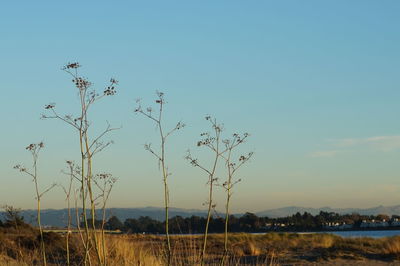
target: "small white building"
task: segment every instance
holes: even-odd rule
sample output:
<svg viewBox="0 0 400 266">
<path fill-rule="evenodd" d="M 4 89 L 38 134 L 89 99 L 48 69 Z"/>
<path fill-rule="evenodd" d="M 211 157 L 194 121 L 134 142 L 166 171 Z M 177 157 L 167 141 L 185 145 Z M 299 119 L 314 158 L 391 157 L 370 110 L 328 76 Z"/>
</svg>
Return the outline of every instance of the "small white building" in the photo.
<svg viewBox="0 0 400 266">
<path fill-rule="evenodd" d="M 361 224 L 360 223 L 360 228 L 373 228 L 388 227 L 389 225 L 389 224 L 386 220 L 378 221 L 373 220 L 369 221 L 363 220 Z"/>
<path fill-rule="evenodd" d="M 347 224 L 344 222 L 340 224 L 341 223 L 335 222 L 329 222 L 324 224 L 323 228 L 330 230 L 344 230 L 353 228 L 354 225 L 352 224 Z"/>
<path fill-rule="evenodd" d="M 400 226 L 400 222 L 398 218 L 394 218 L 394 220 L 393 218 L 390 224 L 390 226 Z"/>
</svg>

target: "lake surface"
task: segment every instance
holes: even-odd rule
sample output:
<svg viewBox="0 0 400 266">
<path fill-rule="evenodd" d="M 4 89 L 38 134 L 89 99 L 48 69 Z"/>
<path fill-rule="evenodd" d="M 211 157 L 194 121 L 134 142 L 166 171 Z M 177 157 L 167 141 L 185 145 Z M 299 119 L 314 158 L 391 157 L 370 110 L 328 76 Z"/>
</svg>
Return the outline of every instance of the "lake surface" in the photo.
<svg viewBox="0 0 400 266">
<path fill-rule="evenodd" d="M 341 237 L 348 238 L 355 238 L 364 237 L 379 238 L 396 236 L 400 236 L 400 230 L 374 230 L 372 231 L 332 231 L 310 232 L 288 232 L 286 233 L 309 234 L 325 234 L 323 233 L 337 235 Z M 262 233 L 248 233 L 250 234 L 257 235 L 261 235 L 268 234 L 268 232 L 264 232 Z M 200 234 L 186 234 L 189 235 L 204 235 L 199 233 Z M 182 235 L 180 234 L 169 234 L 172 235 Z M 158 234 L 163 236 L 165 234 Z M 215 233 L 209 233 L 211 234 L 209 235 L 213 234 Z M 283 233 L 285 232 L 281 232 L 279 233 Z"/>
<path fill-rule="evenodd" d="M 380 231 L 376 230 L 378 231 L 334 231 L 322 232 L 325 233 L 329 233 L 337 235 L 343 237 L 347 238 L 349 237 L 354 238 L 361 237 L 365 237 L 378 238 L 395 236 L 400 235 L 400 230 L 384 230 Z"/>
<path fill-rule="evenodd" d="M 400 230 L 374 230 L 372 231 L 332 231 L 312 232 L 298 232 L 298 234 L 312 234 L 317 233 L 322 234 L 320 233 L 332 234 L 340 236 L 346 238 L 353 238 L 366 237 L 377 238 L 390 237 L 399 235 L 400 237 Z M 257 234 L 265 234 L 263 233 L 254 233 Z"/>
</svg>

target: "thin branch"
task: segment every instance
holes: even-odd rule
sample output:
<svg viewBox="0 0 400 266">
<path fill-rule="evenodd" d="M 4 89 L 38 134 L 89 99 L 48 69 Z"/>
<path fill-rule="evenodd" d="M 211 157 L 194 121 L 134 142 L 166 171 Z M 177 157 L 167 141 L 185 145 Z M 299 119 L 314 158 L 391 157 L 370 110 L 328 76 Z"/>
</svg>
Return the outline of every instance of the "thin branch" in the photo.
<svg viewBox="0 0 400 266">
<path fill-rule="evenodd" d="M 40 198 L 45 194 L 58 185 L 55 183 L 54 183 L 51 185 L 41 193 L 40 192 L 39 198 Z"/>
</svg>

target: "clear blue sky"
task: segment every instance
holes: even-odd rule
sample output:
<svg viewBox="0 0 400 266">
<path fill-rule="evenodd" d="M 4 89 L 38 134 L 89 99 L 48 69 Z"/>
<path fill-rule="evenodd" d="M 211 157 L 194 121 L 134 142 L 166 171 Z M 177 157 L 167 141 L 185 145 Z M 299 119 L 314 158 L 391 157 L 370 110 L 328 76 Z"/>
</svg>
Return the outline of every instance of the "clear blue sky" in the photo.
<svg viewBox="0 0 400 266">
<path fill-rule="evenodd" d="M 56 101 L 60 113 L 74 113 L 77 109 L 77 94 L 68 76 L 59 69 L 69 61 L 79 61 L 83 65 L 82 72 L 101 90 L 111 76 L 121 81 L 117 95 L 98 104 L 92 116 L 95 130 L 100 131 L 107 119 L 111 124 L 124 127 L 111 137 L 117 143 L 97 158 L 95 166 L 98 171 L 108 171 L 120 178 L 109 205 L 117 207 L 162 206 L 161 178 L 153 157 L 142 149 L 144 143 L 157 141 L 154 126 L 144 118 L 133 114 L 136 98 L 142 98 L 144 103 L 152 103 L 155 90 L 165 91 L 167 100 L 166 123 L 171 126 L 177 121 L 183 120 L 188 126 L 172 138 L 169 147 L 169 166 L 171 170 L 171 204 L 176 207 L 201 208 L 206 196 L 205 176 L 182 159 L 189 147 L 195 155 L 200 152 L 195 145 L 198 134 L 208 128 L 203 116 L 210 113 L 225 124 L 226 132 L 247 131 L 252 135 L 242 151 L 255 151 L 254 159 L 239 172 L 244 181 L 237 187 L 233 202 L 233 209 L 254 211 L 289 205 L 347 207 L 367 207 L 400 204 L 400 120 L 400 30 L 400 1 L 141 1 L 8 1 L 0 6 L 1 139 L 0 160 L 0 203 L 25 208 L 34 208 L 33 189 L 29 179 L 11 168 L 16 163 L 29 164 L 29 154 L 23 149 L 27 144 L 43 140 L 46 144 L 40 163 L 41 183 L 62 182 L 66 179 L 60 172 L 66 159 L 78 159 L 77 137 L 70 128 L 57 121 L 43 121 L 39 119 L 45 104 Z M 57 190 L 44 197 L 44 207 L 61 208 L 65 205 L 61 190 Z M 223 193 L 219 190 L 217 198 L 219 206 L 223 205 Z"/>
</svg>

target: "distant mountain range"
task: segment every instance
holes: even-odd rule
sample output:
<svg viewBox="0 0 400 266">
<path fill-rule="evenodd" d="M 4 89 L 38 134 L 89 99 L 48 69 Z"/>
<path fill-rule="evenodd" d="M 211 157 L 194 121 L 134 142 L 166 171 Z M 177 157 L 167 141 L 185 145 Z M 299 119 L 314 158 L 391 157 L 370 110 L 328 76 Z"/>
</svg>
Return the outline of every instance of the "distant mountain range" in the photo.
<svg viewBox="0 0 400 266">
<path fill-rule="evenodd" d="M 346 214 L 357 213 L 363 215 L 376 215 L 380 214 L 393 215 L 400 215 L 400 204 L 395 206 L 380 206 L 369 208 L 364 209 L 358 208 L 333 208 L 329 207 L 315 208 L 309 208 L 293 206 L 267 210 L 255 213 L 258 216 L 267 216 L 271 218 L 283 217 L 287 216 L 292 215 L 298 212 L 302 213 L 307 212 L 313 215 L 317 214 L 321 211 L 330 212 L 334 212 L 340 214 Z"/>
<path fill-rule="evenodd" d="M 122 221 L 128 218 L 138 218 L 141 216 L 148 216 L 153 219 L 160 220 L 165 220 L 165 209 L 160 207 L 144 207 L 142 208 L 108 208 L 106 211 L 106 217 L 116 216 Z M 68 217 L 68 209 L 45 209 L 41 211 L 41 221 L 44 226 L 64 227 L 67 225 Z M 176 216 L 189 217 L 193 215 L 198 216 L 206 216 L 207 211 L 191 209 L 171 208 L 169 210 L 169 216 L 172 217 Z M 36 220 L 37 210 L 22 210 L 20 214 L 23 216 L 25 221 L 32 224 L 36 224 Z M 71 209 L 72 223 L 76 225 L 76 213 L 75 209 Z M 96 210 L 96 217 L 102 217 L 102 213 L 101 210 Z M 87 211 L 87 218 L 91 217 L 89 211 Z M 0 212 L 0 218 L 4 217 L 3 216 L 3 212 Z M 79 209 L 79 214 L 81 211 Z"/>
<path fill-rule="evenodd" d="M 258 216 L 262 217 L 267 216 L 271 218 L 283 217 L 295 214 L 298 212 L 302 213 L 307 212 L 315 215 L 322 211 L 329 212 L 333 212 L 341 214 L 345 214 L 358 213 L 364 215 L 376 215 L 380 214 L 393 215 L 400 215 L 400 205 L 394 206 L 380 206 L 366 209 L 356 208 L 333 208 L 329 207 L 315 208 L 309 208 L 293 206 L 267 210 L 254 213 Z M 153 219 L 164 220 L 164 208 L 158 207 L 146 207 L 142 208 L 110 208 L 106 210 L 106 217 L 117 216 L 122 221 L 128 218 L 138 218 L 141 216 L 148 216 Z M 67 209 L 46 209 L 41 212 L 42 224 L 46 226 L 65 227 L 67 223 L 68 214 Z M 198 216 L 206 216 L 206 211 L 194 209 L 170 208 L 170 217 L 178 216 L 189 217 L 193 215 Z M 35 224 L 36 210 L 24 210 L 20 212 L 26 222 Z M 72 210 L 72 218 L 73 224 L 76 224 L 75 210 Z M 97 217 L 101 217 L 101 212 L 99 209 L 96 213 Z M 236 214 L 236 216 L 240 216 L 243 214 Z M 3 216 L 1 212 L 0 213 L 0 217 Z M 88 217 L 90 217 L 89 212 L 88 213 Z"/>
</svg>

